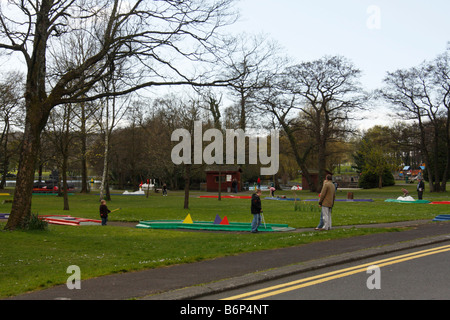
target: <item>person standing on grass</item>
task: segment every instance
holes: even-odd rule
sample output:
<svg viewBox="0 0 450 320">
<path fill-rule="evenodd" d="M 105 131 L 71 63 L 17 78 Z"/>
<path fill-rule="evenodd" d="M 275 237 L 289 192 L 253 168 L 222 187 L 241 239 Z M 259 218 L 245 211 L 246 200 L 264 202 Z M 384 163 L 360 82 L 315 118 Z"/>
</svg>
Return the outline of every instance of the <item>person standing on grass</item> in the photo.
<svg viewBox="0 0 450 320">
<path fill-rule="evenodd" d="M 321 191 L 319 202 L 319 206 L 321 207 L 321 217 L 323 221 L 316 230 L 331 230 L 332 225 L 331 214 L 333 206 L 334 206 L 336 191 L 335 187 L 332 182 L 332 176 L 328 174 L 324 182 L 323 187 Z"/>
<path fill-rule="evenodd" d="M 105 200 L 101 200 L 99 211 L 100 211 L 100 215 L 102 222 L 102 226 L 105 226 L 107 223 L 108 218 L 108 214 L 111 212 L 108 208 Z"/>
<path fill-rule="evenodd" d="M 261 196 L 261 190 L 257 189 L 256 193 L 252 195 L 251 202 L 251 212 L 253 215 L 253 219 L 251 225 L 251 231 L 252 233 L 256 233 L 258 232 L 258 228 L 261 223 L 261 218 L 262 208 L 260 196 Z"/>
<path fill-rule="evenodd" d="M 425 185 L 422 178 L 419 178 L 419 182 L 417 186 L 418 198 L 420 200 L 424 199 L 423 198 L 423 193 L 425 189 Z"/>
</svg>

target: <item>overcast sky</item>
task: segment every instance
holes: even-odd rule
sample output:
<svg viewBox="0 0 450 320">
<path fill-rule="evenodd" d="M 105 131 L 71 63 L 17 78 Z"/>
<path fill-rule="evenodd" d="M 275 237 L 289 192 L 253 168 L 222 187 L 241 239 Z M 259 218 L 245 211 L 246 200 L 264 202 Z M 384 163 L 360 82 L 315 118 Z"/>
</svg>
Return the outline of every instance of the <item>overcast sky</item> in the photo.
<svg viewBox="0 0 450 320">
<path fill-rule="evenodd" d="M 363 73 L 362 82 L 366 90 L 373 90 L 380 87 L 386 72 L 416 66 L 425 60 L 431 60 L 445 51 L 450 40 L 450 0 L 299 0 L 241 0 L 237 3 L 241 15 L 240 20 L 230 28 L 235 33 L 246 32 L 252 34 L 264 33 L 284 47 L 287 55 L 299 62 L 318 59 L 326 55 L 341 55 L 351 60 Z M 369 124 L 373 124 L 375 114 L 380 122 L 386 121 L 384 112 L 372 113 Z M 0 62 L 0 68 L 4 69 L 12 63 L 4 60 Z"/>
<path fill-rule="evenodd" d="M 450 0 L 316 0 L 312 1 L 300 0 L 240 0 L 239 5 L 241 16 L 240 21 L 231 28 L 237 32 L 260 33 L 267 34 L 285 48 L 287 54 L 299 62 L 318 59 L 326 55 L 342 55 L 351 60 L 363 73 L 362 82 L 366 90 L 372 90 L 380 87 L 386 72 L 416 66 L 425 60 L 431 60 L 445 51 L 450 40 Z M 383 115 L 378 115 L 380 122 L 383 122 Z"/>
<path fill-rule="evenodd" d="M 245 31 L 249 33 L 265 33 L 280 43 L 287 51 L 288 55 L 300 61 L 307 61 L 320 58 L 325 55 L 342 55 L 350 59 L 364 74 L 363 82 L 368 90 L 378 88 L 387 71 L 416 66 L 424 60 L 432 59 L 444 52 L 450 39 L 450 0 L 317 0 L 313 1 L 299 0 L 240 0 L 239 5 L 241 16 L 240 21 L 232 27 L 239 31 Z"/>
</svg>

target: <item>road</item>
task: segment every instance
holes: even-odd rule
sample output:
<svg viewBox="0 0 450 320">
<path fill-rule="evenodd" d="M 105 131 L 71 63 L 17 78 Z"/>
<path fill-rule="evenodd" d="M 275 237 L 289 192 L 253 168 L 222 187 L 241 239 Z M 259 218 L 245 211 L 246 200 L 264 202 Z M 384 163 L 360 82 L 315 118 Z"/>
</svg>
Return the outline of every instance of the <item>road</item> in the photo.
<svg viewBox="0 0 450 320">
<path fill-rule="evenodd" d="M 220 299 L 235 300 L 361 300 L 446 300 L 450 299 L 450 274 L 449 270 L 450 256 L 450 241 L 430 246 L 407 250 L 356 262 L 317 270 L 228 292 L 222 294 L 204 297 L 202 299 L 216 300 Z M 376 269 L 367 269 L 372 266 L 376 266 Z"/>
</svg>

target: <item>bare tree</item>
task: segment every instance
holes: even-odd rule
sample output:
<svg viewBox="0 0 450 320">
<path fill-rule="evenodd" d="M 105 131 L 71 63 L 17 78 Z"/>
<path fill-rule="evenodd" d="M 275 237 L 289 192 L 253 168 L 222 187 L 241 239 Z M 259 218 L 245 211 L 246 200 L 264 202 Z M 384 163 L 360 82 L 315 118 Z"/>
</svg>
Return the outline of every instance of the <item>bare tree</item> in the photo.
<svg viewBox="0 0 450 320">
<path fill-rule="evenodd" d="M 436 81 L 436 76 L 435 67 L 428 62 L 424 62 L 419 66 L 404 70 L 398 70 L 393 72 L 389 72 L 384 80 L 385 85 L 383 89 L 379 91 L 379 95 L 393 106 L 397 113 L 402 119 L 415 121 L 420 133 L 420 149 L 425 162 L 427 164 L 426 168 L 429 178 L 430 192 L 441 192 L 440 180 L 441 182 L 441 174 L 438 168 L 438 156 L 439 142 L 441 138 L 440 131 L 445 104 L 448 103 L 448 92 L 443 91 L 441 85 L 445 86 L 444 81 Z M 431 125 L 432 131 L 431 137 L 428 136 L 428 132 Z M 446 109 L 445 116 L 449 112 Z"/>
<path fill-rule="evenodd" d="M 230 38 L 226 46 L 229 54 L 223 62 L 230 78 L 237 78 L 231 84 L 230 88 L 231 96 L 236 98 L 237 104 L 233 107 L 234 111 L 239 118 L 239 128 L 245 131 L 251 122 L 256 120 L 259 124 L 258 116 L 254 114 L 256 103 L 256 92 L 266 86 L 268 78 L 276 72 L 276 62 L 280 49 L 279 45 L 264 35 L 249 35 L 244 33 L 234 38 Z"/>
<path fill-rule="evenodd" d="M 18 112 L 23 103 L 22 94 L 21 96 L 22 89 L 23 77 L 20 73 L 14 72 L 10 72 L 5 75 L 5 79 L 0 84 L 0 122 L 3 126 L 0 136 L 0 169 L 2 172 L 2 176 L 0 185 L 0 189 L 3 189 L 6 183 L 6 178 L 9 168 L 9 163 L 11 155 L 8 150 L 9 142 L 9 137 L 11 132 L 11 128 L 15 121 L 14 121 L 18 116 Z"/>
<path fill-rule="evenodd" d="M 303 127 L 298 125 L 298 118 L 296 116 L 298 97 L 287 91 L 284 82 L 284 76 L 280 74 L 276 77 L 273 77 L 271 83 L 258 93 L 258 109 L 268 114 L 273 118 L 274 126 L 278 125 L 283 131 L 290 145 L 294 158 L 304 177 L 314 191 L 316 188 L 314 182 L 310 177 L 309 170 L 306 164 L 307 159 L 312 149 L 312 145 L 300 147 L 299 139 L 297 139 L 296 134 Z"/>
<path fill-rule="evenodd" d="M 170 95 L 165 98 L 158 101 L 158 104 L 164 107 L 164 113 L 167 118 L 166 122 L 169 128 L 174 128 L 186 130 L 191 135 L 189 136 L 194 137 L 194 133 L 196 121 L 202 121 L 202 111 L 197 101 L 181 96 Z M 204 165 L 194 164 L 195 151 L 194 148 L 194 139 L 190 139 L 189 151 L 183 149 L 183 152 L 189 152 L 190 157 L 190 161 L 180 163 L 179 165 L 183 167 L 183 173 L 179 172 L 184 178 L 184 189 L 185 193 L 184 202 L 184 209 L 189 209 L 189 198 L 191 178 L 194 174 L 202 169 Z M 171 140 L 175 137 L 170 136 L 171 141 L 169 145 L 175 146 L 175 142 Z M 188 154 L 184 154 L 183 156 L 188 156 Z M 182 139 L 184 138 L 178 137 L 176 137 Z"/>
<path fill-rule="evenodd" d="M 446 184 L 448 179 L 450 175 L 450 42 L 449 47 L 446 52 L 438 56 L 433 62 L 433 81 L 441 97 L 441 102 L 444 108 L 443 116 L 445 123 L 445 141 L 447 146 L 446 151 L 446 162 L 441 185 L 441 191 L 446 191 Z"/>
<path fill-rule="evenodd" d="M 210 89 L 209 91 L 202 94 L 200 92 L 201 99 L 205 100 L 199 103 L 199 107 L 204 109 L 208 111 L 211 115 L 213 119 L 213 125 L 215 129 L 222 131 L 221 115 L 220 106 L 222 98 L 221 95 L 219 99 Z M 222 201 L 222 164 L 216 164 L 219 172 L 218 177 L 218 201 Z"/>
<path fill-rule="evenodd" d="M 87 154 L 88 152 L 88 142 L 87 140 L 90 133 L 93 132 L 96 125 L 96 121 L 94 119 L 94 115 L 97 110 L 97 104 L 90 102 L 82 102 L 72 109 L 74 119 L 73 122 L 76 128 L 77 134 L 76 133 L 80 146 L 79 159 L 81 166 L 81 188 L 80 193 L 89 193 L 88 184 Z"/>
<path fill-rule="evenodd" d="M 70 152 L 70 147 L 72 143 L 73 139 L 71 124 L 72 112 L 73 108 L 71 104 L 67 104 L 53 109 L 50 115 L 47 125 L 48 130 L 44 130 L 47 139 L 51 144 L 54 151 L 54 159 L 62 176 L 62 188 L 59 187 L 58 194 L 63 196 L 63 210 L 69 210 L 68 188 L 67 175 Z M 60 187 L 60 178 L 57 183 Z"/>
<path fill-rule="evenodd" d="M 114 0 L 48 0 L 26 1 L 12 0 L 1 4 L 0 13 L 0 50 L 10 53 L 20 53 L 26 65 L 26 78 L 25 101 L 26 111 L 23 142 L 13 205 L 6 229 L 12 230 L 27 224 L 31 211 L 31 200 L 35 163 L 40 141 L 40 134 L 48 119 L 50 112 L 56 105 L 89 101 L 113 95 L 123 95 L 145 87 L 173 85 L 218 85 L 228 83 L 223 79 L 209 80 L 202 77 L 203 72 L 192 72 L 192 62 L 213 61 L 216 51 L 212 46 L 218 27 L 234 22 L 235 16 L 231 9 L 234 0 L 153 1 L 137 0 L 130 1 Z M 86 58 L 79 62 L 73 60 L 64 71 L 52 67 L 73 36 L 89 44 L 82 47 L 90 49 L 85 54 Z M 93 90 L 101 80 L 108 79 L 119 61 L 127 65 L 120 79 L 120 90 L 113 92 Z M 80 32 L 85 36 L 79 37 Z"/>
<path fill-rule="evenodd" d="M 287 87 L 291 92 L 299 97 L 296 107 L 300 112 L 300 116 L 306 120 L 310 134 L 315 140 L 318 161 L 317 166 L 320 184 L 325 178 L 325 172 L 329 153 L 328 146 L 330 142 L 342 140 L 348 132 L 351 132 L 350 121 L 357 111 L 363 109 L 367 96 L 363 91 L 359 81 L 361 71 L 345 58 L 338 56 L 326 56 L 321 59 L 304 63 L 291 67 L 287 71 Z"/>
</svg>

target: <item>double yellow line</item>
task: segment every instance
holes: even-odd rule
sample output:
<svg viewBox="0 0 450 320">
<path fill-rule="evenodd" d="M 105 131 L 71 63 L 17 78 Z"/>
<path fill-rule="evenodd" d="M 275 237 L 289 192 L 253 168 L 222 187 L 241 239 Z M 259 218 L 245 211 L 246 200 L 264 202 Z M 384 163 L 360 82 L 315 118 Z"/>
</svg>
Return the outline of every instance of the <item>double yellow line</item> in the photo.
<svg viewBox="0 0 450 320">
<path fill-rule="evenodd" d="M 234 296 L 223 299 L 224 300 L 236 300 L 240 299 L 247 300 L 258 300 L 281 294 L 287 292 L 296 290 L 321 283 L 363 272 L 367 272 L 368 267 L 375 266 L 380 267 L 396 264 L 398 263 L 416 259 L 427 256 L 450 251 L 450 245 L 435 248 L 402 255 L 369 263 L 356 266 L 327 273 L 282 284 Z"/>
</svg>

